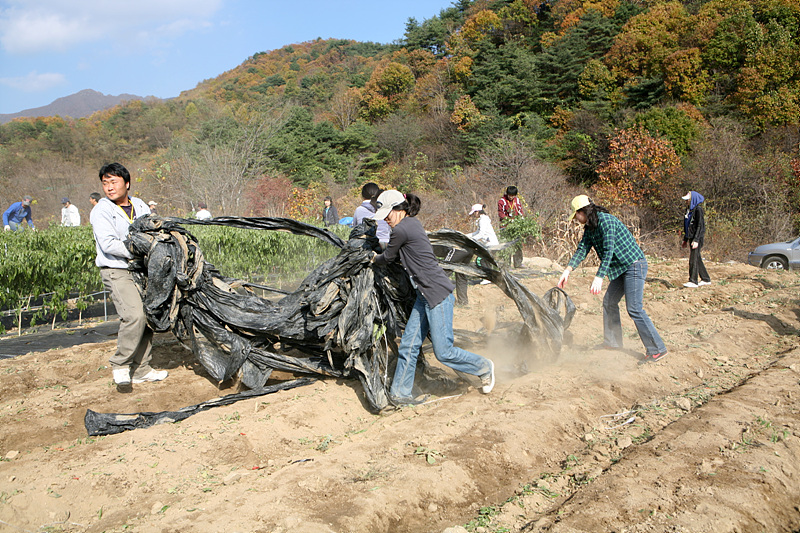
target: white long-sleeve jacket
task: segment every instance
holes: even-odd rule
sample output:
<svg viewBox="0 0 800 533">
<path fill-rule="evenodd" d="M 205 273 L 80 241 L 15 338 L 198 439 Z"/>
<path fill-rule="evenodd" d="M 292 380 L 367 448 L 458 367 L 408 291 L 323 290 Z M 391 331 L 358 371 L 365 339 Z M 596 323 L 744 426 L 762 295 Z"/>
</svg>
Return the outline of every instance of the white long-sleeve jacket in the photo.
<svg viewBox="0 0 800 533">
<path fill-rule="evenodd" d="M 78 208 L 74 204 L 71 204 L 67 207 L 62 207 L 62 226 L 80 226 L 81 220 L 80 214 Z"/>
<path fill-rule="evenodd" d="M 97 267 L 105 267 L 127 269 L 128 261 L 132 256 L 123 243 L 127 237 L 132 221 L 120 207 L 107 198 L 102 198 L 92 210 L 90 214 L 90 219 L 96 244 L 97 257 L 96 262 Z M 128 197 L 134 208 L 133 220 L 151 213 L 149 207 L 140 199 L 133 197 Z"/>
<path fill-rule="evenodd" d="M 483 214 L 479 216 L 477 224 L 477 230 L 469 235 L 471 237 L 476 240 L 483 241 L 489 245 L 498 245 L 499 241 L 493 228 L 490 217 L 487 215 Z"/>
</svg>

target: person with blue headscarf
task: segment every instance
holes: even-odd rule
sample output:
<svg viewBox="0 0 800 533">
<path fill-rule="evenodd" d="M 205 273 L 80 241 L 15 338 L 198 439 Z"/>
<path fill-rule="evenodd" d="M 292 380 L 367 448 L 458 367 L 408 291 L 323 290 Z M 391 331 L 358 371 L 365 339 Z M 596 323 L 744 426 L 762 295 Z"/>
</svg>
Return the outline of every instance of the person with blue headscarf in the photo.
<svg viewBox="0 0 800 533">
<path fill-rule="evenodd" d="M 689 246 L 690 250 L 689 265 L 689 281 L 683 287 L 692 288 L 711 284 L 710 278 L 702 260 L 701 251 L 704 243 L 705 227 L 704 211 L 703 207 L 704 197 L 696 191 L 691 191 L 681 198 L 687 202 L 687 210 L 684 217 L 684 238 L 682 244 L 683 249 Z"/>
</svg>

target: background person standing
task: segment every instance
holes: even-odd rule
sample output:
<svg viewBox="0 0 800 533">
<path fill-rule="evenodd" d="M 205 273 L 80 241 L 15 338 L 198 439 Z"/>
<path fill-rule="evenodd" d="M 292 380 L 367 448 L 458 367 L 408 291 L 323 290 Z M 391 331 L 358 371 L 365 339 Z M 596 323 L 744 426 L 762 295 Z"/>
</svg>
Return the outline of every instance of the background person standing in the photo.
<svg viewBox="0 0 800 533">
<path fill-rule="evenodd" d="M 208 220 L 213 218 L 211 213 L 207 208 L 207 204 L 204 202 L 198 202 L 198 210 L 195 215 L 195 218 L 201 220 Z"/>
<path fill-rule="evenodd" d="M 323 221 L 325 227 L 333 226 L 338 224 L 339 218 L 337 208 L 333 204 L 332 197 L 326 196 L 324 199 L 324 206 L 322 215 Z"/>
<path fill-rule="evenodd" d="M 13 203 L 3 214 L 3 223 L 5 231 L 16 231 L 25 229 L 21 225 L 22 221 L 26 220 L 30 229 L 35 230 L 35 226 L 32 219 L 31 202 L 33 201 L 31 196 L 26 195 L 20 202 Z"/>
<path fill-rule="evenodd" d="M 696 191 L 691 191 L 681 198 L 687 202 L 687 210 L 684 217 L 684 236 L 682 244 L 682 248 L 690 247 L 689 266 L 689 280 L 683 287 L 692 288 L 711 284 L 709 275 L 704 265 L 701 255 L 701 251 L 704 243 L 705 227 L 704 211 L 703 207 L 704 197 Z"/>
<path fill-rule="evenodd" d="M 89 200 L 92 207 L 96 206 L 98 202 L 102 197 L 101 193 L 95 192 L 94 192 L 89 195 Z"/>
<path fill-rule="evenodd" d="M 519 217 L 524 216 L 521 202 L 518 196 L 518 189 L 514 185 L 507 187 L 505 195 L 498 201 L 498 215 L 501 228 L 505 227 L 514 217 Z M 513 257 L 513 267 L 518 268 L 522 267 L 523 258 L 522 243 L 520 242 L 515 249 Z"/>
<path fill-rule="evenodd" d="M 119 392 L 132 392 L 132 384 L 164 380 L 169 373 L 165 370 L 156 370 L 150 367 L 153 331 L 148 326 L 141 295 L 128 268 L 128 260 L 133 257 L 124 243 L 132 223 L 137 218 L 150 214 L 148 206 L 141 199 L 129 196 L 130 184 L 130 174 L 124 166 L 118 163 L 112 163 L 101 167 L 99 175 L 106 197 L 101 199 L 90 213 L 90 220 L 95 238 L 97 255 L 96 264 L 100 269 L 101 277 L 106 290 L 110 293 L 120 319 L 117 350 L 109 360 L 112 368 L 113 378 Z"/>
<path fill-rule="evenodd" d="M 75 205 L 71 204 L 69 198 L 65 197 L 62 200 L 62 206 L 61 214 L 62 216 L 61 225 L 67 227 L 80 226 L 81 222 L 80 214 L 78 209 Z"/>
</svg>

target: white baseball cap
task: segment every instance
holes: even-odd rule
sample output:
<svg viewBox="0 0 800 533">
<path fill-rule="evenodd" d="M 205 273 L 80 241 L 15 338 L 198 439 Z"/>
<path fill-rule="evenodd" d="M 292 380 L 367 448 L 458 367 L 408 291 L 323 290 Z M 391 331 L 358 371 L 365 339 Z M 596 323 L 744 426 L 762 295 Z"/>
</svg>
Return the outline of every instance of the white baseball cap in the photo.
<svg viewBox="0 0 800 533">
<path fill-rule="evenodd" d="M 691 200 L 692 196 L 692 193 L 690 192 L 681 198 L 684 200 Z"/>
<path fill-rule="evenodd" d="M 482 204 L 474 204 L 472 207 L 470 213 L 469 211 L 469 215 L 471 215 L 484 209 L 484 205 Z"/>
<path fill-rule="evenodd" d="M 405 195 L 397 190 L 388 190 L 381 193 L 377 198 L 376 203 L 378 208 L 375 214 L 371 218 L 378 220 L 383 220 L 395 206 L 402 204 L 406 201 Z"/>
</svg>

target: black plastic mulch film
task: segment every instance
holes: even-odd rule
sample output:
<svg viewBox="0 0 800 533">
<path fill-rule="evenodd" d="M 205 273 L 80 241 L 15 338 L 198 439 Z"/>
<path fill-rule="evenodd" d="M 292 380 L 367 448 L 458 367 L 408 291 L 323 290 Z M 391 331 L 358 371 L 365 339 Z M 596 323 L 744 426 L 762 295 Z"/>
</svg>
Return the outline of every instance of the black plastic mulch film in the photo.
<svg viewBox="0 0 800 533">
<path fill-rule="evenodd" d="M 84 421 L 89 435 L 106 435 L 165 422 L 177 421 L 208 408 L 311 383 L 313 379 L 301 379 L 270 386 L 265 386 L 273 370 L 309 375 L 360 379 L 368 408 L 375 413 L 390 405 L 388 394 L 397 352 L 396 338 L 401 335 L 416 296 L 406 272 L 398 261 L 386 266 L 370 265 L 371 252 L 380 250 L 372 219 L 354 228 L 346 242 L 328 230 L 286 218 L 219 217 L 205 220 L 145 216 L 133 222 L 126 245 L 135 258 L 129 263 L 141 291 L 149 324 L 155 332 L 171 331 L 185 345 L 189 347 L 213 379 L 221 383 L 236 375 L 249 390 L 172 412 L 127 414 L 101 414 L 88 410 Z M 190 224 L 215 225 L 257 230 L 278 230 L 318 238 L 341 249 L 340 253 L 311 272 L 294 291 L 275 301 L 256 296 L 245 281 L 226 278 L 205 260 L 195 237 L 183 227 Z M 442 230 L 428 234 L 432 244 L 462 249 L 480 258 L 480 266 L 441 262 L 443 269 L 493 281 L 516 304 L 524 323 L 507 341 L 522 345 L 530 360 L 557 356 L 576 308 L 566 292 L 552 288 L 541 298 L 531 292 L 495 260 L 488 248 L 458 231 Z M 440 394 L 464 386 L 450 374 L 432 367 L 423 356 L 419 358 L 418 376 L 423 388 Z M 457 331 L 468 342 L 481 336 Z"/>
</svg>

